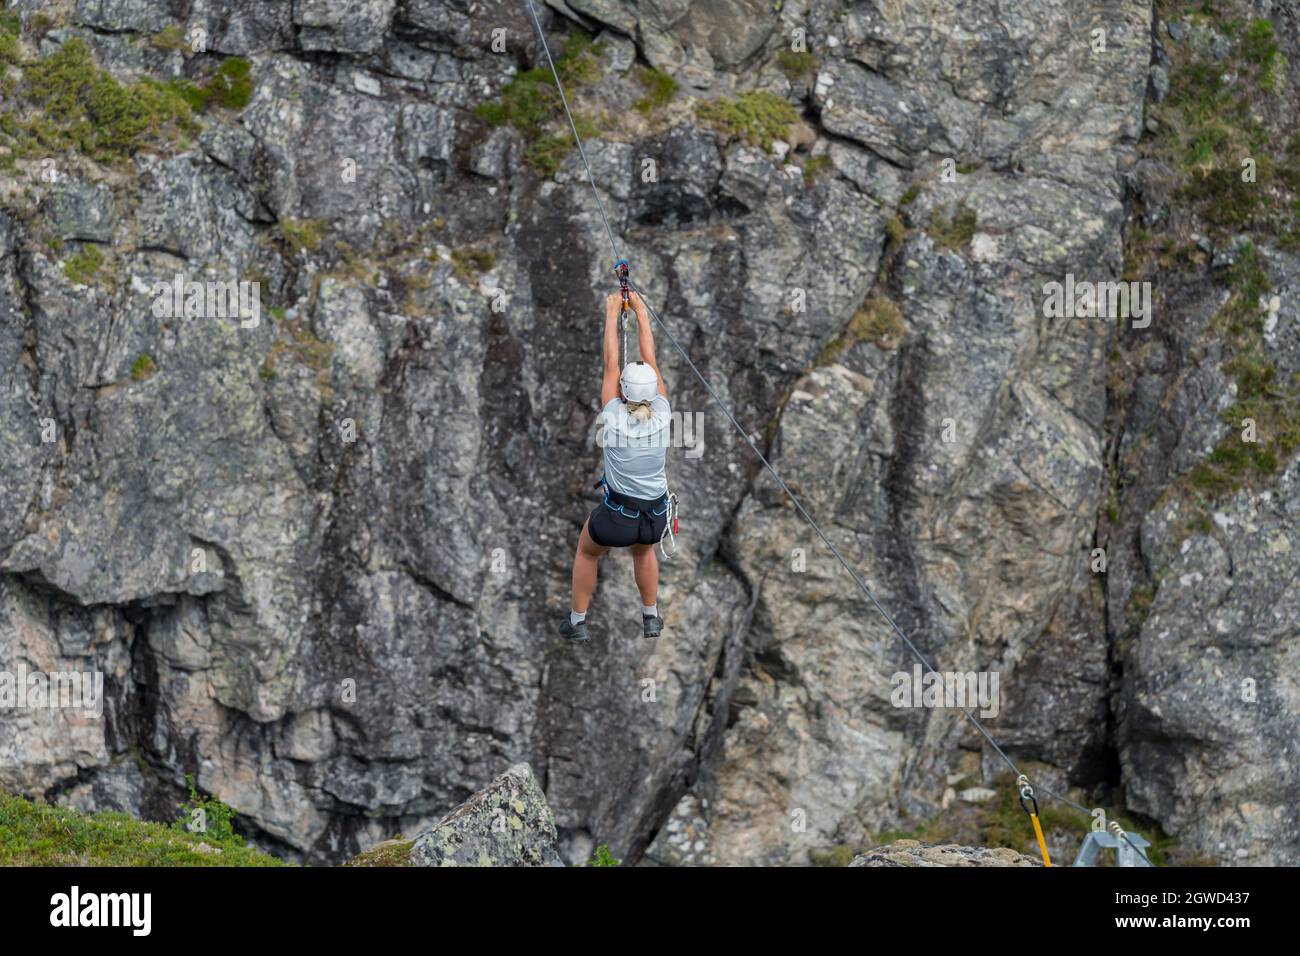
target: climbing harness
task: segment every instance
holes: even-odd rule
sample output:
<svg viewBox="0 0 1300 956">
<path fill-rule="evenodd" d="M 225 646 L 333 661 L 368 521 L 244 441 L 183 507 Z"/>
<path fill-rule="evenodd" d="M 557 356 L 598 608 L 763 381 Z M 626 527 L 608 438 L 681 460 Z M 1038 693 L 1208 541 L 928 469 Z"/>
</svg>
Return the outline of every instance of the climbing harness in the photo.
<svg viewBox="0 0 1300 956">
<path fill-rule="evenodd" d="M 629 509 L 624 503 L 611 501 L 610 495 L 612 490 L 603 474 L 592 487 L 596 489 L 603 489 L 605 507 L 630 519 L 639 519 L 641 513 L 640 509 Z M 648 512 L 655 518 L 668 512 L 671 506 L 670 499 L 674 497 L 670 494 L 658 500 L 662 507 Z"/>
<path fill-rule="evenodd" d="M 1043 858 L 1045 867 L 1051 867 L 1052 865 L 1039 819 L 1038 813 L 1039 809 L 1033 790 L 1026 775 L 1021 774 L 1016 781 L 1019 789 L 1021 807 L 1029 817 Z"/>
<path fill-rule="evenodd" d="M 939 674 L 877 599 L 860 575 L 829 539 L 776 469 L 759 449 L 747 430 L 743 428 L 640 289 L 629 278 L 626 283 L 630 291 L 635 291 L 661 331 L 765 469 L 843 569 L 847 572 L 863 595 L 927 673 L 941 679 Z M 616 262 L 624 264 L 594 176 L 533 1 L 525 0 L 527 5 L 567 118 Z M 1022 790 L 1022 807 L 1027 799 L 1033 802 L 1034 811 L 1030 814 L 1045 861 L 1051 866 L 1037 816 L 1037 804 L 1027 777 L 1003 750 L 982 723 L 969 708 L 959 706 L 960 711 L 1014 774 Z M 1040 784 L 1038 790 L 1090 816 L 1090 811 L 1076 802 Z M 1120 834 L 1129 847 L 1146 859 L 1131 838 L 1121 830 Z"/>
<path fill-rule="evenodd" d="M 657 501 L 658 507 L 649 510 L 650 517 L 656 518 L 666 515 L 664 529 L 660 536 L 658 544 L 661 553 L 666 560 L 672 560 L 676 553 L 676 537 L 678 533 L 678 500 L 676 494 L 670 491 Z M 632 520 L 640 520 L 641 509 L 629 508 L 624 502 L 611 500 L 611 489 L 604 475 L 592 487 L 596 489 L 603 489 L 603 503 L 606 508 Z M 665 540 L 671 545 L 671 550 L 665 549 Z"/>
</svg>

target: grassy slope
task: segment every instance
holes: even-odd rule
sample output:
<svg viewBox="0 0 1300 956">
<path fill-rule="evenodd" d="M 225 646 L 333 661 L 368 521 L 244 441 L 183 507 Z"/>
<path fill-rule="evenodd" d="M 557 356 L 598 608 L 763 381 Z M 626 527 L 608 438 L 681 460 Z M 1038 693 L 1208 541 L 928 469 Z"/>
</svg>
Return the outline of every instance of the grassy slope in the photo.
<svg viewBox="0 0 1300 956">
<path fill-rule="evenodd" d="M 86 814 L 64 807 L 47 805 L 0 793 L 0 866 L 282 866 L 281 860 L 234 840 L 217 841 L 167 825 L 144 822 L 124 813 L 106 812 Z"/>
</svg>

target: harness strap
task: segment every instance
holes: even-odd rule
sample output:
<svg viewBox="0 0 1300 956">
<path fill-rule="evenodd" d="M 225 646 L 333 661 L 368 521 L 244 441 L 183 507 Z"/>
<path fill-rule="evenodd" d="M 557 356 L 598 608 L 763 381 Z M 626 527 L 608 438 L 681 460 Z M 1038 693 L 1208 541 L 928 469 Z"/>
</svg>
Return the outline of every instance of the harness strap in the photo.
<svg viewBox="0 0 1300 956">
<path fill-rule="evenodd" d="M 640 502 L 644 499 L 632 499 L 612 489 L 603 475 L 593 486 L 594 490 L 604 487 L 604 503 L 607 508 L 620 513 L 629 518 L 636 519 L 641 516 L 641 508 L 629 505 L 628 500 Z M 655 517 L 668 513 L 671 507 L 675 509 L 675 495 L 669 493 L 659 500 L 663 507 L 648 509 L 650 514 Z M 676 532 L 675 522 L 673 531 Z"/>
</svg>

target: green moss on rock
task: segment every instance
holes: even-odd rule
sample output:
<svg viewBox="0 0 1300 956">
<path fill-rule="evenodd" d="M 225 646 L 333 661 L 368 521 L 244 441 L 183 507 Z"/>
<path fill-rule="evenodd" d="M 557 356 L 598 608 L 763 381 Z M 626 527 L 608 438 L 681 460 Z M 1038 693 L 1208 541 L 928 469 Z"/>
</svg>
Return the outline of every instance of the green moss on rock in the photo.
<svg viewBox="0 0 1300 956">
<path fill-rule="evenodd" d="M 33 108 L 31 118 L 14 120 L 4 125 L 3 132 L 17 154 L 30 156 L 39 151 L 76 151 L 103 162 L 124 162 L 139 148 L 168 140 L 193 128 L 190 105 L 174 88 L 147 77 L 125 85 L 95 63 L 85 42 L 75 37 L 47 57 L 26 64 L 19 90 L 19 101 Z"/>
<path fill-rule="evenodd" d="M 399 836 L 382 842 L 350 859 L 341 865 L 349 867 L 377 867 L 386 868 L 411 866 L 410 851 L 414 841 L 404 839 Z"/>
<path fill-rule="evenodd" d="M 971 240 L 976 232 L 978 223 L 975 211 L 963 204 L 959 204 L 946 214 L 936 211 L 926 231 L 938 247 L 954 251 L 964 248 Z"/>
<path fill-rule="evenodd" d="M 477 247 L 463 247 L 452 251 L 451 258 L 456 275 L 464 280 L 471 280 L 475 275 L 489 271 L 496 265 L 496 254 L 490 250 Z"/>
<path fill-rule="evenodd" d="M 819 65 L 818 58 L 812 53 L 808 51 L 796 51 L 787 49 L 778 54 L 778 64 L 788 77 L 793 80 L 805 78 L 815 73 Z"/>
<path fill-rule="evenodd" d="M 151 356 L 147 354 L 141 354 L 135 361 L 132 366 L 131 373 L 132 379 L 138 382 L 143 381 L 153 376 L 157 370 L 157 365 Z"/>
<path fill-rule="evenodd" d="M 319 249 L 323 242 L 327 231 L 327 222 L 319 219 L 298 219 L 288 218 L 279 222 L 279 230 L 286 243 L 296 252 L 310 252 Z"/>
<path fill-rule="evenodd" d="M 868 342 L 885 351 L 897 348 L 905 336 L 907 329 L 901 310 L 896 303 L 881 296 L 872 296 L 867 299 L 850 320 L 843 332 L 824 347 L 817 361 L 817 365 L 828 365 L 836 363 L 847 349 L 862 342 Z"/>
<path fill-rule="evenodd" d="M 783 139 L 788 135 L 789 127 L 800 119 L 796 108 L 782 97 L 767 90 L 745 94 L 734 99 L 721 98 L 703 103 L 697 109 L 697 117 L 725 133 L 731 138 L 738 138 L 753 146 L 768 150 L 775 139 Z"/>
<path fill-rule="evenodd" d="M 475 110 L 476 115 L 490 126 L 510 125 L 519 132 L 527 144 L 525 159 L 529 166 L 544 176 L 553 176 L 565 156 L 573 146 L 561 102 L 548 66 L 541 66 L 518 73 L 504 88 L 496 99 L 479 105 Z M 556 61 L 556 69 L 570 97 L 600 79 L 603 44 L 595 43 L 587 34 L 573 33 L 565 40 L 563 53 Z M 597 132 L 589 119 L 575 112 L 575 122 L 584 138 Z"/>
<path fill-rule="evenodd" d="M 677 94 L 679 85 L 673 77 L 653 69 L 644 67 L 638 69 L 636 73 L 637 78 L 645 90 L 645 95 L 634 104 L 635 108 L 642 113 L 650 113 L 671 103 Z"/>
<path fill-rule="evenodd" d="M 70 281 L 78 285 L 92 285 L 96 283 L 105 260 L 104 254 L 98 245 L 92 244 L 87 244 L 79 251 L 68 257 L 63 263 L 63 272 Z"/>
</svg>

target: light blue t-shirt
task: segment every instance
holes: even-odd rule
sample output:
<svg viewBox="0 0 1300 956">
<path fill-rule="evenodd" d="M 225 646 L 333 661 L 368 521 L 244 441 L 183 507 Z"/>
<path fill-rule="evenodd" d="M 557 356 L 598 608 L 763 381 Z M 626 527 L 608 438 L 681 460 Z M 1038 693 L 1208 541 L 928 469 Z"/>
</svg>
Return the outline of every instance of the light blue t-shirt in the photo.
<svg viewBox="0 0 1300 956">
<path fill-rule="evenodd" d="M 620 397 L 611 400 L 602 411 L 601 443 L 604 454 L 604 473 L 607 484 L 615 491 L 633 497 L 652 501 L 662 498 L 668 491 L 665 466 L 670 434 L 671 414 L 669 401 L 661 395 L 656 395 L 651 402 L 652 417 L 643 423 L 632 418 Z"/>
</svg>

